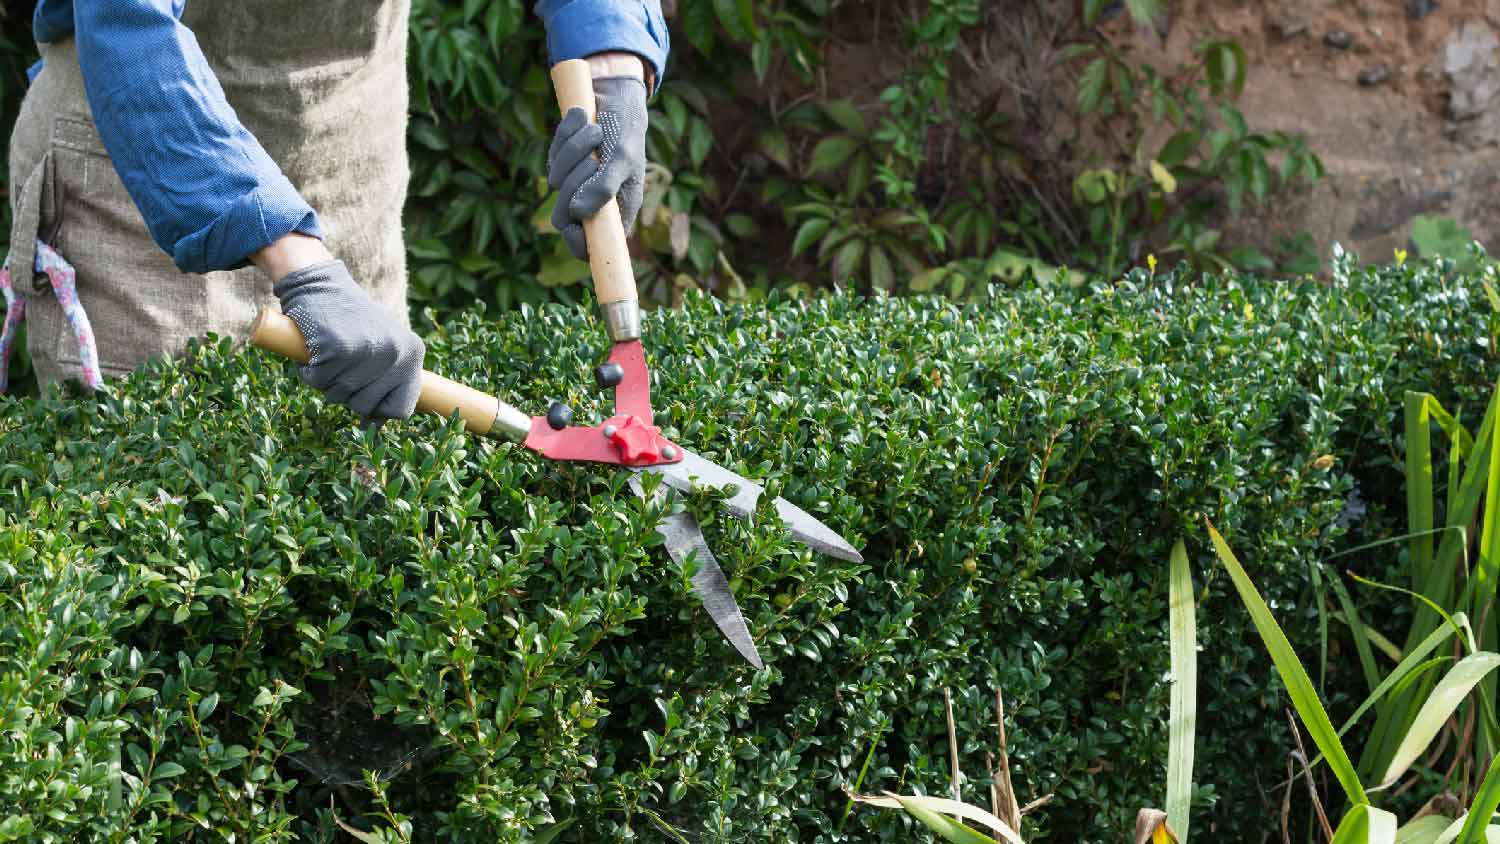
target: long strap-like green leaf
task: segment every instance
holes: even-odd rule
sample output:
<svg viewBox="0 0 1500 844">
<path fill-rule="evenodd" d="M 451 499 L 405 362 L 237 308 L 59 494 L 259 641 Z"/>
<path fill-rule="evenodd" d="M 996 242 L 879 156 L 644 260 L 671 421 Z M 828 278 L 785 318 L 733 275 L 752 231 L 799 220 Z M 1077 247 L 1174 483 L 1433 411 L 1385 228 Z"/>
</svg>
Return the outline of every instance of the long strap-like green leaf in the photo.
<svg viewBox="0 0 1500 844">
<path fill-rule="evenodd" d="M 1473 521 L 1487 484 L 1500 395 L 1498 391 L 1491 399 L 1477 435 L 1473 439 L 1467 467 L 1457 493 L 1446 502 L 1446 527 L 1462 529 L 1444 531 L 1435 559 L 1420 583 L 1414 583 L 1414 591 L 1453 611 L 1469 611 L 1466 601 L 1454 602 L 1456 573 L 1467 546 L 1467 528 Z M 1361 755 L 1361 770 L 1368 776 L 1375 777 L 1386 768 L 1435 680 L 1427 680 L 1399 695 L 1393 695 L 1379 707 L 1376 723 Z M 1418 602 L 1404 650 L 1408 651 L 1431 634 L 1443 620 L 1432 609 Z M 1454 447 L 1461 449 L 1470 442 L 1453 421 Z M 1408 484 L 1408 496 L 1421 493 Z M 1441 410 L 1433 400 L 1427 410 Z M 1447 422 L 1452 419 L 1445 412 L 1439 421 Z M 1427 474 L 1427 485 L 1430 490 L 1430 470 Z"/>
<path fill-rule="evenodd" d="M 1189 560 L 1183 540 L 1179 539 L 1170 554 L 1169 621 L 1172 683 L 1170 691 L 1169 746 L 1166 805 L 1168 822 L 1180 841 L 1188 841 L 1192 788 L 1196 711 L 1196 632 L 1195 609 Z"/>
<path fill-rule="evenodd" d="M 1350 802 L 1357 806 L 1366 805 L 1369 801 L 1352 764 L 1313 686 L 1312 681 L 1256 588 L 1224 539 L 1210 523 L 1208 529 L 1219 558 L 1223 562 L 1265 645 L 1286 688 L 1293 705 L 1310 736 L 1328 761 L 1329 766 L 1342 786 Z"/>
</svg>

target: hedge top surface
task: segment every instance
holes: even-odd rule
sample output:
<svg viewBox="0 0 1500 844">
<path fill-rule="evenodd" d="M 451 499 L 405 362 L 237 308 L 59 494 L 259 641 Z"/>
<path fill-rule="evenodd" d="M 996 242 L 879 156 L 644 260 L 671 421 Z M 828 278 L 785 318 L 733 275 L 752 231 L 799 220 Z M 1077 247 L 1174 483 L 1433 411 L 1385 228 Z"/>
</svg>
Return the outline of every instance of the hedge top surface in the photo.
<svg viewBox="0 0 1500 844">
<path fill-rule="evenodd" d="M 1167 550 L 1207 514 L 1245 555 L 1293 635 L 1312 626 L 1305 571 L 1343 535 L 1345 502 L 1360 472 L 1376 530 L 1402 389 L 1432 389 L 1462 407 L 1491 371 L 1490 320 L 1471 283 L 1439 268 L 1361 271 L 1332 286 L 1138 275 L 1115 287 L 1002 291 L 986 304 L 839 297 L 742 308 L 696 297 L 682 312 L 653 312 L 645 335 L 663 432 L 816 514 L 866 552 L 862 565 L 814 554 L 780 536 L 768 511 L 747 524 L 718 514 L 712 493 L 688 498 L 729 575 L 768 668 L 744 666 L 701 618 L 685 575 L 655 545 L 659 509 L 627 493 L 622 472 L 542 462 L 517 447 L 468 437 L 456 422 L 426 419 L 362 433 L 267 355 L 209 346 L 116 383 L 103 395 L 0 399 L 0 699 L 17 702 L 0 717 L 0 840 L 104 840 L 126 828 L 139 842 L 230 831 L 241 840 L 334 840 L 337 819 L 426 841 L 523 841 L 565 819 L 556 841 L 658 839 L 786 841 L 903 841 L 911 834 L 898 815 L 845 810 L 844 793 L 871 758 L 861 789 L 947 789 L 943 687 L 952 688 L 968 800 L 983 803 L 995 687 L 1012 703 L 1007 726 L 1020 801 L 1053 796 L 1028 822 L 1030 839 L 1113 841 L 1139 807 L 1159 802 L 1164 774 Z M 1203 583 L 1198 822 L 1241 828 L 1265 811 L 1256 773 L 1280 771 L 1282 737 L 1271 675 L 1221 580 Z M 582 310 L 553 307 L 490 318 L 470 313 L 429 338 L 430 367 L 533 408 L 564 400 L 583 422 L 608 414 L 608 397 L 585 376 L 601 354 L 599 326 Z"/>
</svg>

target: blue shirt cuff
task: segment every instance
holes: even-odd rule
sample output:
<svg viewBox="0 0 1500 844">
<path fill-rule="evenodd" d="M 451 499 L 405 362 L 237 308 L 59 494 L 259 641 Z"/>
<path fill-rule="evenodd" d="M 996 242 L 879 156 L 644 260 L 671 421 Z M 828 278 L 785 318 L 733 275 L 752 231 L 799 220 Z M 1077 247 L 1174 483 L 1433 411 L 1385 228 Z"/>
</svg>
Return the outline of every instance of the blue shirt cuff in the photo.
<svg viewBox="0 0 1500 844">
<path fill-rule="evenodd" d="M 315 213 L 285 177 L 263 185 L 239 198 L 207 226 L 180 239 L 173 248 L 173 262 L 185 272 L 204 273 L 247 266 L 250 255 L 293 232 L 322 239 L 325 235 Z"/>
<path fill-rule="evenodd" d="M 546 25 L 550 58 L 553 64 L 604 52 L 627 52 L 636 54 L 652 65 L 658 86 L 663 79 L 670 47 L 670 38 L 658 0 L 542 0 L 536 7 Z"/>
</svg>

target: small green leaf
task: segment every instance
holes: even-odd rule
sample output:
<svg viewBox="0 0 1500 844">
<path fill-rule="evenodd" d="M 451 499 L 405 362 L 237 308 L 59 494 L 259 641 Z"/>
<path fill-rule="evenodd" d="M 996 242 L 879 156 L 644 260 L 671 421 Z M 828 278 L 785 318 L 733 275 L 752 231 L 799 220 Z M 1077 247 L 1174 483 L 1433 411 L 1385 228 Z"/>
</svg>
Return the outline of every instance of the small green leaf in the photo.
<svg viewBox="0 0 1500 844">
<path fill-rule="evenodd" d="M 569 818 L 550 825 L 538 831 L 533 841 L 533 844 L 552 844 L 561 833 L 570 827 L 575 823 L 576 818 Z"/>
<path fill-rule="evenodd" d="M 869 261 L 872 287 L 877 290 L 888 292 L 892 291 L 895 285 L 895 274 L 890 260 L 885 250 L 877 246 L 870 249 L 869 254 Z"/>
<path fill-rule="evenodd" d="M 785 132 L 778 128 L 770 128 L 761 132 L 757 138 L 757 150 L 785 170 L 790 170 L 792 166 L 788 140 Z"/>
<path fill-rule="evenodd" d="M 1105 57 L 1093 59 L 1086 67 L 1079 78 L 1077 99 L 1079 110 L 1086 114 L 1098 111 L 1103 101 L 1104 91 L 1109 78 L 1109 62 Z"/>
<path fill-rule="evenodd" d="M 929 292 L 937 288 L 952 270 L 948 265 L 929 269 L 917 275 L 908 283 L 908 287 L 912 292 L 921 293 Z"/>
<path fill-rule="evenodd" d="M 1203 136 L 1192 130 L 1185 129 L 1168 139 L 1166 144 L 1161 145 L 1161 152 L 1156 154 L 1158 162 L 1167 167 L 1180 166 L 1196 151 Z"/>
<path fill-rule="evenodd" d="M 831 220 L 821 217 L 808 219 L 800 226 L 795 235 L 792 246 L 792 255 L 799 255 L 820 238 L 828 231 L 832 224 Z"/>
<path fill-rule="evenodd" d="M 830 119 L 850 135 L 857 137 L 862 137 L 868 134 L 868 128 L 862 116 L 856 106 L 850 101 L 841 99 L 832 101 L 824 104 L 823 109 Z"/>
<path fill-rule="evenodd" d="M 166 762 L 157 766 L 153 772 L 153 779 L 168 779 L 180 776 L 186 772 L 186 769 L 181 765 L 175 762 Z"/>
<path fill-rule="evenodd" d="M 679 19 L 682 30 L 689 43 L 706 57 L 711 56 L 714 48 L 716 33 L 714 22 L 714 9 L 707 3 L 700 0 L 690 0 L 679 5 Z"/>
<path fill-rule="evenodd" d="M 365 844 L 386 844 L 385 839 L 377 833 L 360 830 L 335 817 L 334 819 L 336 824 L 352 837 Z"/>
<path fill-rule="evenodd" d="M 219 700 L 219 693 L 213 692 L 201 699 L 196 709 L 197 717 L 200 722 L 205 720 L 210 717 L 217 707 Z"/>
<path fill-rule="evenodd" d="M 842 284 L 848 282 L 856 273 L 866 251 L 866 243 L 861 237 L 852 237 L 839 248 L 833 258 L 831 265 L 832 279 L 835 283 Z"/>
<path fill-rule="evenodd" d="M 856 139 L 843 135 L 836 135 L 822 139 L 815 145 L 807 172 L 809 176 L 835 170 L 841 166 L 859 149 L 860 145 Z"/>
</svg>

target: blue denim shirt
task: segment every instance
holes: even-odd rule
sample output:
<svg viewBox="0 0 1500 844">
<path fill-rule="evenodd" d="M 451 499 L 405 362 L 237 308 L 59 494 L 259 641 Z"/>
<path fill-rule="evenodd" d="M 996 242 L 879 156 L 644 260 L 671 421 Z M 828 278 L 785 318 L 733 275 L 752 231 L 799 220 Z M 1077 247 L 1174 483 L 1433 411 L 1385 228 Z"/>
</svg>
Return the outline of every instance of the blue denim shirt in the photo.
<svg viewBox="0 0 1500 844">
<path fill-rule="evenodd" d="M 322 237 L 318 217 L 249 131 L 238 120 L 191 33 L 179 22 L 187 0 L 40 0 L 32 23 L 36 41 L 46 43 L 74 35 L 90 108 L 102 140 L 155 241 L 183 271 L 200 273 L 244 266 L 249 255 L 292 231 Z M 546 26 L 550 56 L 553 63 L 607 51 L 633 52 L 652 64 L 660 80 L 670 46 L 659 0 L 540 0 L 536 7 Z"/>
</svg>

